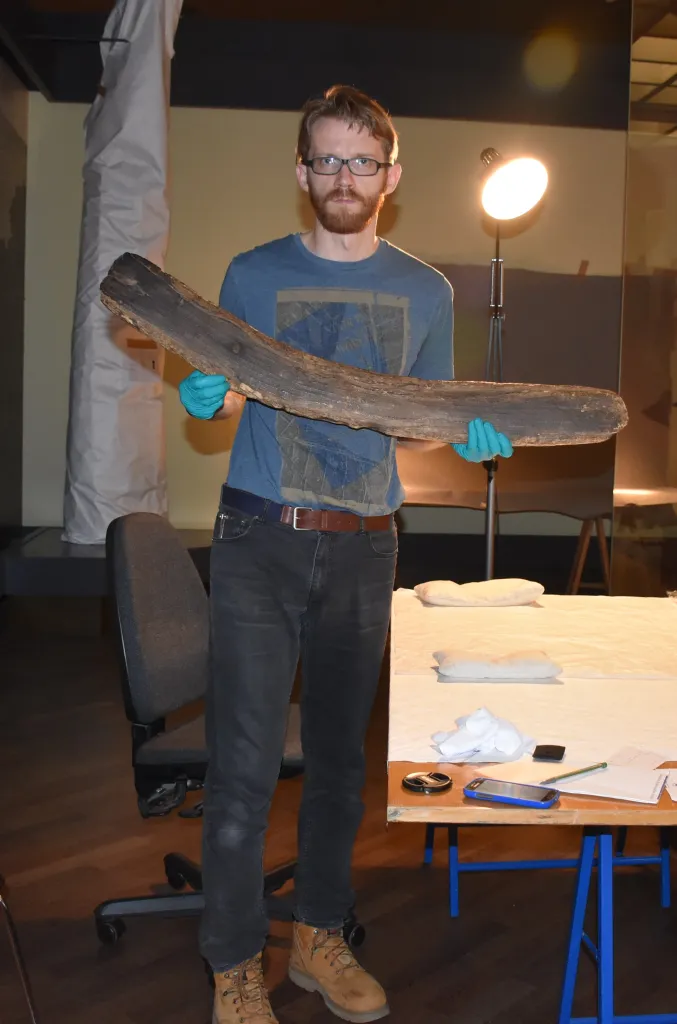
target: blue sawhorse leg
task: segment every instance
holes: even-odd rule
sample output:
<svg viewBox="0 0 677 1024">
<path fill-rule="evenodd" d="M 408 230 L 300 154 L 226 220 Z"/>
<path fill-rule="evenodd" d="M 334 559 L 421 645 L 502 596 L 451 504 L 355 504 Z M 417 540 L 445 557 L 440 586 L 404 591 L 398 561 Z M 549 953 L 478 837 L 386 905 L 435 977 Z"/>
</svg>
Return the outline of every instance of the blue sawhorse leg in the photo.
<svg viewBox="0 0 677 1024">
<path fill-rule="evenodd" d="M 428 865 L 432 864 L 434 845 L 435 830 L 436 824 L 428 824 L 426 827 L 424 854 L 424 864 Z"/>
<path fill-rule="evenodd" d="M 660 874 L 660 903 L 662 908 L 666 909 L 670 907 L 671 903 L 670 847 L 670 827 L 661 827 L 659 831 L 659 854 L 657 858 L 625 858 L 625 848 L 628 828 L 624 826 L 619 828 L 617 838 L 614 863 L 619 864 L 624 863 L 631 864 L 651 863 L 658 862 Z"/>
<path fill-rule="evenodd" d="M 459 916 L 459 876 L 458 825 L 448 825 L 448 859 L 449 881 L 449 903 L 450 915 L 453 919 Z M 438 826 L 434 824 L 428 824 L 426 828 L 424 858 L 424 865 L 431 865 L 433 858 L 435 830 Z"/>
<path fill-rule="evenodd" d="M 584 920 L 592 874 L 597 836 L 586 832 L 583 838 L 575 895 L 563 988 L 558 1024 L 570 1024 L 576 978 L 582 942 L 584 942 Z"/>
<path fill-rule="evenodd" d="M 449 903 L 450 917 L 457 918 L 460 912 L 459 848 L 458 847 L 458 826 L 451 824 L 448 828 L 448 861 L 449 883 Z"/>
<path fill-rule="evenodd" d="M 567 957 L 558 1024 L 677 1024 L 677 1014 L 618 1016 L 614 1012 L 613 881 L 614 853 L 611 829 L 585 829 L 579 865 Z M 581 944 L 591 950 L 597 965 L 598 975 L 597 1015 L 593 1017 L 571 1017 Z M 596 845 L 598 849 L 597 868 L 598 926 L 597 945 L 593 943 L 584 931 L 584 921 L 594 864 Z"/>
<path fill-rule="evenodd" d="M 492 871 L 534 870 L 579 868 L 579 858 L 540 859 L 525 859 L 514 861 L 461 861 L 459 853 L 459 826 L 431 823 L 426 826 L 424 856 L 424 864 L 431 865 L 433 858 L 435 833 L 437 828 L 447 827 L 448 837 L 449 909 L 451 918 L 458 918 L 460 911 L 460 875 L 464 873 L 474 873 Z M 663 909 L 671 906 L 670 847 L 670 827 L 660 828 L 660 850 L 658 854 L 645 856 L 626 856 L 625 851 L 627 827 L 619 828 L 613 861 L 616 866 L 630 866 L 659 865 L 660 877 L 660 902 Z"/>
<path fill-rule="evenodd" d="M 670 857 L 671 851 L 670 843 L 671 831 L 669 827 L 660 827 L 660 866 L 661 888 L 661 908 L 669 908 L 671 904 L 671 861 Z"/>
</svg>

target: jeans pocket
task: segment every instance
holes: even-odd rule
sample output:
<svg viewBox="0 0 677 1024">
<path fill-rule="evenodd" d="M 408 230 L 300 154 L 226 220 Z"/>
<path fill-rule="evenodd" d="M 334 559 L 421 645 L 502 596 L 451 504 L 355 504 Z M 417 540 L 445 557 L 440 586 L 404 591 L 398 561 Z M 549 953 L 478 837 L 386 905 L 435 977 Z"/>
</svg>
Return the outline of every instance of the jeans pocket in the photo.
<svg viewBox="0 0 677 1024">
<path fill-rule="evenodd" d="M 393 525 L 392 529 L 380 531 L 371 531 L 366 534 L 370 547 L 374 554 L 384 558 L 396 556 L 398 552 L 398 535 L 397 530 Z"/>
<path fill-rule="evenodd" d="M 214 525 L 212 541 L 218 543 L 236 540 L 246 535 L 250 530 L 256 520 L 254 516 L 236 509 L 225 506 L 220 506 Z"/>
</svg>

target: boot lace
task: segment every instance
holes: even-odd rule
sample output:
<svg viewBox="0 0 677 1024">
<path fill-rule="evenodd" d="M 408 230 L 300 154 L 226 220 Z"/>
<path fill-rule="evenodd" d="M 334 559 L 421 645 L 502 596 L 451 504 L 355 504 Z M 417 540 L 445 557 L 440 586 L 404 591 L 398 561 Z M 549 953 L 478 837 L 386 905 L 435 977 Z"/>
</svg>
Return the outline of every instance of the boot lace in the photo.
<svg viewBox="0 0 677 1024">
<path fill-rule="evenodd" d="M 222 997 L 227 998 L 233 996 L 233 1005 L 237 1006 L 241 1022 L 252 1021 L 273 1021 L 272 1011 L 264 985 L 261 958 L 257 956 L 246 961 L 237 969 L 226 973 L 224 977 L 229 984 L 222 992 Z"/>
<path fill-rule="evenodd" d="M 355 958 L 343 935 L 342 929 L 332 930 L 319 930 L 315 931 L 315 938 L 311 947 L 311 958 L 317 953 L 323 952 L 325 958 L 331 967 L 335 969 L 337 973 L 343 973 L 349 970 L 365 971 Z"/>
</svg>

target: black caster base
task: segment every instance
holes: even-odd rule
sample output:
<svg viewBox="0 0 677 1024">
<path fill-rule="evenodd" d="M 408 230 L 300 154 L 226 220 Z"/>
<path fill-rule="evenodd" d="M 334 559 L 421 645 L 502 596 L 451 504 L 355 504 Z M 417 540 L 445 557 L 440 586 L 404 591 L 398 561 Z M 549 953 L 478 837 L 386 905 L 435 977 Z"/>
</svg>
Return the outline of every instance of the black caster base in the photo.
<svg viewBox="0 0 677 1024">
<path fill-rule="evenodd" d="M 96 930 L 99 940 L 106 945 L 112 945 L 116 944 L 126 931 L 125 923 L 120 919 L 111 919 L 102 921 L 96 921 Z"/>
<path fill-rule="evenodd" d="M 365 927 L 354 918 L 350 918 L 344 925 L 343 930 L 343 935 L 346 942 L 351 948 L 356 949 L 363 945 L 366 935 Z"/>
</svg>

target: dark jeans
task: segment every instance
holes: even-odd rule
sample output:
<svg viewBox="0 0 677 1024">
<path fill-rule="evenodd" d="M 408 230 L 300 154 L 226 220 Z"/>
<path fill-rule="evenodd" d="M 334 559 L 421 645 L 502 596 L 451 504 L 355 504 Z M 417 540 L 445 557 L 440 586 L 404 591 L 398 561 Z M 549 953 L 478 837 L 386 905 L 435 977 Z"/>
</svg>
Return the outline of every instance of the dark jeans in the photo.
<svg viewBox="0 0 677 1024">
<path fill-rule="evenodd" d="M 283 754 L 288 705 L 299 656 L 302 664 L 302 743 L 305 763 L 304 788 L 298 828 L 298 865 L 295 880 L 295 918 L 316 927 L 340 927 L 352 909 L 351 864 L 353 844 L 363 813 L 364 739 L 379 677 L 389 622 L 397 549 L 397 531 L 338 533 L 294 530 L 291 526 L 263 520 L 222 505 L 211 551 L 211 623 L 212 671 L 207 703 L 207 737 L 210 761 L 205 790 L 203 849 L 203 877 L 206 906 L 201 925 L 200 950 L 215 971 L 226 970 L 263 949 L 269 927 L 263 895 L 263 851 L 268 815 Z"/>
</svg>

